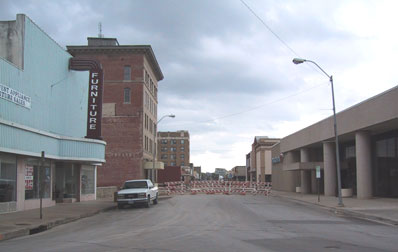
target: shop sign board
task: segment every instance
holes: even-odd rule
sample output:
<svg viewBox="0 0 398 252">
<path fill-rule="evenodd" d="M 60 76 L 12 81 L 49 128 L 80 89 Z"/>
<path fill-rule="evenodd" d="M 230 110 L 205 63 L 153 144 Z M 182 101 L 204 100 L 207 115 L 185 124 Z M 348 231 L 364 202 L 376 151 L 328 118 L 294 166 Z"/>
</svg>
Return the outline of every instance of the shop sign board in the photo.
<svg viewBox="0 0 398 252">
<path fill-rule="evenodd" d="M 316 178 L 321 178 L 321 175 L 320 166 L 316 166 Z"/>
<path fill-rule="evenodd" d="M 33 190 L 33 181 L 34 177 L 33 172 L 33 166 L 26 166 L 25 173 L 25 190 Z"/>
<path fill-rule="evenodd" d="M 0 98 L 1 98 L 10 102 L 12 102 L 16 104 L 26 108 L 31 109 L 31 97 L 27 96 L 24 94 L 18 91 L 11 88 L 0 83 Z"/>
</svg>

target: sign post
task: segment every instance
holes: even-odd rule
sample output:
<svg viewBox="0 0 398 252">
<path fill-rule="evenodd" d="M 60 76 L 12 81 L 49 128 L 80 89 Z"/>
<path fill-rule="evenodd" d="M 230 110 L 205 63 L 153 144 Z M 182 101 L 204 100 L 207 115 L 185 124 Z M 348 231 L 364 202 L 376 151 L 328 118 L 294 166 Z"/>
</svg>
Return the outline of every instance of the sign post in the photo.
<svg viewBox="0 0 398 252">
<path fill-rule="evenodd" d="M 46 184 L 42 181 L 44 180 L 43 175 L 44 171 L 42 170 L 44 169 L 45 153 L 43 150 L 41 153 L 41 158 L 39 174 L 39 186 L 40 204 L 40 219 L 42 219 L 42 202 L 44 190 L 44 184 Z"/>
<path fill-rule="evenodd" d="M 316 172 L 317 186 L 318 198 L 318 202 L 320 202 L 320 181 L 321 175 L 320 166 L 316 166 Z"/>
</svg>

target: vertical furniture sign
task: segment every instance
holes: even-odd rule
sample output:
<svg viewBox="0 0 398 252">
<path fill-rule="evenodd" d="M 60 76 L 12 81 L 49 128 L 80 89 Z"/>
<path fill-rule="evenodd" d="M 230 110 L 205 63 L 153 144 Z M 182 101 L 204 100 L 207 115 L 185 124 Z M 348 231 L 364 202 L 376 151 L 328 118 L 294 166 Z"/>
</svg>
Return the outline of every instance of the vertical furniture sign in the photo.
<svg viewBox="0 0 398 252">
<path fill-rule="evenodd" d="M 103 72 L 101 64 L 96 60 L 80 58 L 71 58 L 70 61 L 69 67 L 71 70 L 84 71 L 89 71 L 89 85 L 88 94 L 87 129 L 87 133 L 86 138 L 97 139 L 102 139 L 101 132 L 102 107 L 103 85 Z"/>
</svg>

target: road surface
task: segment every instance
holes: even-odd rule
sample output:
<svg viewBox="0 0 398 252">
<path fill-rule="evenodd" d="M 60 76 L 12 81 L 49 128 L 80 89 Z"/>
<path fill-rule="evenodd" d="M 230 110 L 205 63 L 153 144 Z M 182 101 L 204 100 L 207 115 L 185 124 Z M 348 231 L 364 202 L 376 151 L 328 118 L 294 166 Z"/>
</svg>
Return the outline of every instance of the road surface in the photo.
<svg viewBox="0 0 398 252">
<path fill-rule="evenodd" d="M 256 251 L 398 251 L 398 228 L 358 220 L 339 217 L 325 210 L 319 209 L 315 206 L 311 207 L 277 198 L 260 196 L 222 195 L 184 195 L 161 201 L 156 205 L 152 205 L 149 209 L 142 207 L 111 210 L 98 215 L 54 228 L 45 232 L 0 243 L 0 251 L 10 252 L 19 251 L 84 251 L 92 252 L 110 251 L 119 252 L 130 251 L 161 252 L 198 251 L 237 251 L 241 252 Z"/>
</svg>

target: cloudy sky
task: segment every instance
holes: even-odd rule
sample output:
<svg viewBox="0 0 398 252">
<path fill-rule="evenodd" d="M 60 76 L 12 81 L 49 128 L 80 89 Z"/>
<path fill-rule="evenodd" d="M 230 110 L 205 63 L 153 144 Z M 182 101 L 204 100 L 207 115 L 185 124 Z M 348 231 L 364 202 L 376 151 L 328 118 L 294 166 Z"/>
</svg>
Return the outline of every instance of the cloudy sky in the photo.
<svg viewBox="0 0 398 252">
<path fill-rule="evenodd" d="M 331 115 L 332 111 L 331 89 L 328 78 L 311 64 L 293 65 L 292 58 L 299 57 L 314 60 L 329 74 L 334 76 L 336 110 L 340 111 L 397 85 L 398 32 L 396 26 L 398 22 L 398 1 L 355 1 L 243 0 L 104 0 L 100 1 L 0 0 L 0 20 L 15 20 L 17 13 L 24 13 L 61 45 L 86 45 L 88 36 L 98 36 L 98 23 L 102 22 L 102 33 L 107 37 L 116 37 L 120 44 L 148 44 L 152 46 L 165 78 L 159 84 L 159 116 L 172 113 L 176 115 L 176 119 L 166 118 L 159 125 L 159 131 L 189 130 L 191 138 L 191 162 L 202 167 L 203 171 L 213 171 L 217 166 L 229 169 L 237 165 L 245 165 L 245 155 L 250 151 L 254 136 L 284 137 Z"/>
</svg>

